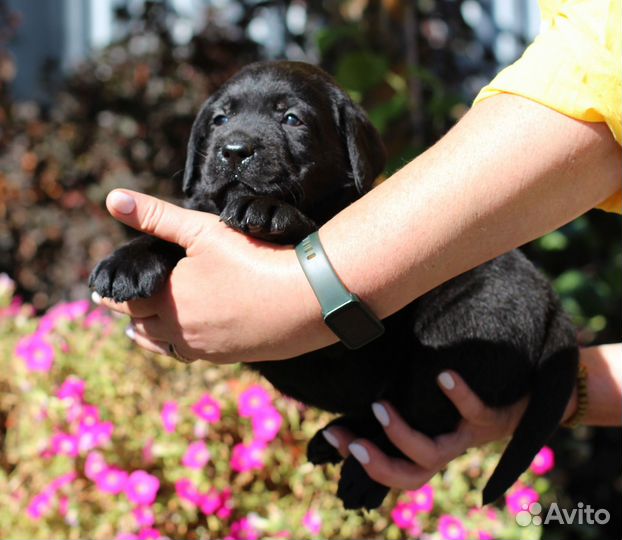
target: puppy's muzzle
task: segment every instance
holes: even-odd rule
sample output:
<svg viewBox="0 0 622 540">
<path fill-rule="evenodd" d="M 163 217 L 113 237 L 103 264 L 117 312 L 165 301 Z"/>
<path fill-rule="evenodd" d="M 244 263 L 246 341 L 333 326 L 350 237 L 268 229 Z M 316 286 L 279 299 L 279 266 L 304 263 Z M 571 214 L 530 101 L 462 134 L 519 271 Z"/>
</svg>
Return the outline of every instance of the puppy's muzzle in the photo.
<svg viewBox="0 0 622 540">
<path fill-rule="evenodd" d="M 255 154 L 255 146 L 249 141 L 234 140 L 234 141 L 225 143 L 220 150 L 220 157 L 231 169 L 235 169 L 243 162 L 252 158 Z"/>
</svg>

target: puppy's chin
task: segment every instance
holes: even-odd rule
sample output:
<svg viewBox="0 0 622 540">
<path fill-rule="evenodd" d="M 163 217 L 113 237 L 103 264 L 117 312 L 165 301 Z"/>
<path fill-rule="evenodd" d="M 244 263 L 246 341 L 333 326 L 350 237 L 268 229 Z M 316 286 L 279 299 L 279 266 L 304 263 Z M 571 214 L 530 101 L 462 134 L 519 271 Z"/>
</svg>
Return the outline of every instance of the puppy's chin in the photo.
<svg viewBox="0 0 622 540">
<path fill-rule="evenodd" d="M 214 213 L 219 213 L 231 202 L 237 199 L 248 197 L 257 198 L 273 198 L 298 207 L 299 201 L 295 194 L 299 190 L 294 186 L 290 186 L 284 189 L 284 183 L 279 181 L 267 181 L 258 185 L 253 185 L 243 181 L 234 179 L 229 181 L 202 183 L 196 187 L 190 199 L 190 205 L 192 209 Z"/>
</svg>

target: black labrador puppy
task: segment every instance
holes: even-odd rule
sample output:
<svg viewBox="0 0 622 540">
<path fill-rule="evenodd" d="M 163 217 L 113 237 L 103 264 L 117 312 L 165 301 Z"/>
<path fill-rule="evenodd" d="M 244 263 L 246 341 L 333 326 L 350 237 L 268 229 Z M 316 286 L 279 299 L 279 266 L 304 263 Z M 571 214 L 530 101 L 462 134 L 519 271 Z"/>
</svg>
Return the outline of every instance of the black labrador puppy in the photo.
<svg viewBox="0 0 622 540">
<path fill-rule="evenodd" d="M 264 375 L 278 390 L 303 402 L 342 415 L 331 422 L 370 440 L 390 456 L 403 456 L 387 438 L 371 411 L 373 401 L 388 400 L 412 427 L 432 436 L 454 431 L 461 417 L 436 384 L 437 375 L 448 368 L 457 371 L 489 407 L 507 407 L 529 394 L 529 406 L 482 494 L 484 503 L 494 501 L 511 486 L 558 425 L 573 388 L 578 368 L 578 351 L 574 332 L 549 284 L 518 251 L 513 251 L 455 278 L 419 298 L 384 321 L 385 335 L 355 352 L 337 344 L 290 360 L 253 363 L 249 366 Z M 385 165 L 385 152 L 378 134 L 362 111 L 324 71 L 307 64 L 292 62 L 256 63 L 245 68 L 209 98 L 195 120 L 191 134 L 183 184 L 187 207 L 219 215 L 228 225 L 254 237 L 283 244 L 297 243 L 366 191 Z M 94 269 L 89 283 L 100 295 L 122 301 L 153 295 L 185 252 L 178 246 L 144 235 L 117 250 Z M 343 464 L 338 493 L 346 508 L 375 508 L 381 504 L 389 489 L 370 479 L 359 463 L 350 455 Z M 314 463 L 338 463 L 342 458 L 318 432 L 308 444 L 308 458 Z"/>
</svg>

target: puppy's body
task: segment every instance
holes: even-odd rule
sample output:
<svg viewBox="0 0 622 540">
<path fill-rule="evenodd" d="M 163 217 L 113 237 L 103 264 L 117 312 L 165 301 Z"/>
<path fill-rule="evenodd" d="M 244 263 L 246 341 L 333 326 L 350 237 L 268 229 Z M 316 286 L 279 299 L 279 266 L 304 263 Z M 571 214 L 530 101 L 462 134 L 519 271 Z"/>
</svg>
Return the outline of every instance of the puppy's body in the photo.
<svg viewBox="0 0 622 540">
<path fill-rule="evenodd" d="M 529 394 L 531 400 L 520 424 L 484 492 L 485 503 L 497 498 L 514 482 L 559 423 L 574 384 L 579 359 L 573 331 L 549 285 L 519 252 L 514 251 L 472 270 L 427 293 L 384 321 L 386 334 L 358 351 L 352 351 L 339 344 L 289 360 L 253 363 L 249 366 L 263 374 L 277 389 L 301 401 L 343 415 L 333 421 L 372 441 L 389 454 L 400 456 L 371 413 L 371 403 L 383 399 L 392 403 L 411 426 L 431 436 L 453 431 L 460 419 L 457 410 L 438 388 L 435 377 L 447 368 L 458 372 L 489 407 L 504 407 Z M 193 125 L 184 180 L 187 207 L 217 214 L 231 226 L 252 236 L 279 243 L 296 243 L 366 191 L 384 166 L 384 151 L 378 135 L 364 115 L 323 71 L 303 63 L 278 62 L 250 65 L 207 101 Z M 90 284 L 102 295 L 121 301 L 154 294 L 184 252 L 177 246 L 145 236 L 119 249 L 94 270 Z M 355 459 L 349 456 L 344 463 L 338 493 L 347 508 L 377 507 L 389 490 L 370 479 Z M 337 462 L 342 459 L 318 432 L 309 445 L 308 458 L 315 463 Z"/>
</svg>

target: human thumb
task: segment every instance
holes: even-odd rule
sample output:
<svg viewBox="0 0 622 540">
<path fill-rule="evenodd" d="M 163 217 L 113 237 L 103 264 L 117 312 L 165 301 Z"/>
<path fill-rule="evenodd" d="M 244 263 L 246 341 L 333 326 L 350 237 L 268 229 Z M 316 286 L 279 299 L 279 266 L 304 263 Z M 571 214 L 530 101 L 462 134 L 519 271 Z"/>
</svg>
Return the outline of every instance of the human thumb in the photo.
<svg viewBox="0 0 622 540">
<path fill-rule="evenodd" d="M 119 221 L 135 229 L 145 233 L 179 245 L 187 250 L 200 237 L 211 216 L 205 213 L 185 209 L 151 196 L 132 191 L 119 189 L 109 192 L 106 201 L 106 206 L 113 217 Z M 217 221 L 217 217 L 213 216 L 213 220 Z"/>
</svg>

